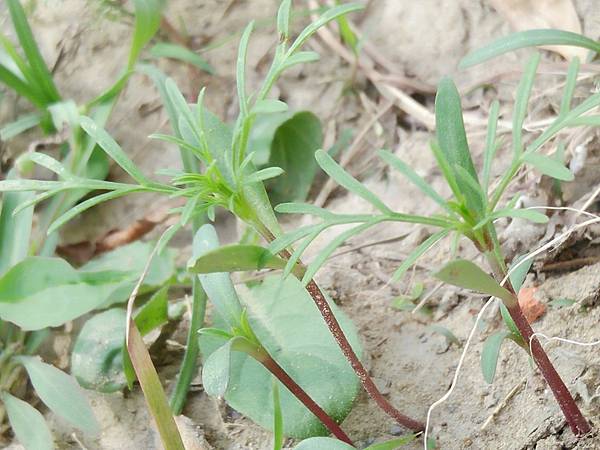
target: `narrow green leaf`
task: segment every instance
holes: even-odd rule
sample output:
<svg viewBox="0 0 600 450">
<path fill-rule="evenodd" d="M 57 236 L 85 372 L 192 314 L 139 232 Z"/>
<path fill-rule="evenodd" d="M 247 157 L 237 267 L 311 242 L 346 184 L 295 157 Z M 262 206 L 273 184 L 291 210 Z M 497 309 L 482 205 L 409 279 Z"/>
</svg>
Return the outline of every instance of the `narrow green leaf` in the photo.
<svg viewBox="0 0 600 450">
<path fill-rule="evenodd" d="M 580 62 L 578 57 L 576 56 L 570 62 L 566 78 L 565 87 L 563 91 L 563 95 L 559 111 L 559 116 L 563 117 L 569 112 L 577 80 L 577 76 L 579 72 Z"/>
<path fill-rule="evenodd" d="M 549 305 L 554 308 L 559 308 L 568 307 L 573 305 L 577 302 L 575 300 L 566 298 L 560 298 L 558 299 L 550 300 Z"/>
<path fill-rule="evenodd" d="M 199 257 L 190 259 L 187 268 L 189 272 L 205 274 L 210 273 L 229 272 L 255 270 L 259 270 L 267 268 L 274 269 L 280 269 L 285 266 L 286 261 L 272 254 L 265 248 L 260 246 L 244 244 L 245 245 L 234 244 L 219 247 L 201 254 Z"/>
<path fill-rule="evenodd" d="M 320 167 L 332 178 L 339 184 L 348 190 L 354 193 L 367 201 L 377 208 L 377 209 L 385 214 L 391 213 L 391 211 L 377 196 L 349 174 L 338 164 L 334 160 L 328 153 L 321 149 L 315 153 L 315 157 Z"/>
<path fill-rule="evenodd" d="M 565 45 L 586 48 L 595 52 L 600 52 L 600 43 L 579 34 L 567 31 L 552 29 L 536 29 L 515 33 L 505 37 L 500 38 L 485 46 L 469 54 L 460 62 L 459 67 L 463 69 L 483 62 L 500 55 L 521 48 L 535 46 L 560 45 Z"/>
<path fill-rule="evenodd" d="M 163 287 L 155 293 L 154 293 L 149 301 L 144 304 L 136 314 L 134 319 L 139 331 L 142 336 L 159 327 L 168 322 L 168 297 L 169 285 Z"/>
<path fill-rule="evenodd" d="M 291 55 L 297 51 L 317 30 L 331 21 L 336 19 L 341 16 L 349 13 L 363 9 L 363 5 L 352 3 L 341 5 L 339 5 L 329 9 L 316 20 L 307 26 L 300 34 L 290 47 L 286 55 Z"/>
<path fill-rule="evenodd" d="M 99 126 L 89 117 L 82 116 L 80 119 L 80 124 L 82 128 L 114 161 L 134 179 L 139 183 L 143 185 L 151 184 L 150 182 L 116 142 L 103 128 Z"/>
<path fill-rule="evenodd" d="M 44 363 L 38 357 L 20 356 L 16 359 L 25 367 L 36 393 L 49 409 L 81 430 L 94 434 L 100 431 L 99 425 L 95 418 L 87 400 L 76 380 L 72 377 L 51 365 Z"/>
<path fill-rule="evenodd" d="M 522 218 L 530 221 L 536 223 L 547 223 L 549 219 L 546 215 L 534 210 L 526 209 L 504 209 L 496 211 L 492 214 L 492 218 L 509 217 L 518 218 Z"/>
<path fill-rule="evenodd" d="M 448 78 L 443 78 L 439 83 L 435 101 L 436 129 L 436 133 L 437 141 L 451 168 L 458 165 L 470 173 L 473 178 L 477 180 L 477 177 L 471 156 L 464 127 L 461 102 L 459 93 L 452 79 Z"/>
<path fill-rule="evenodd" d="M 0 82 L 1 82 L 13 90 L 19 95 L 31 101 L 31 103 L 41 109 L 46 108 L 46 100 L 40 95 L 36 95 L 36 90 L 31 88 L 28 84 L 3 65 L 0 64 Z"/>
<path fill-rule="evenodd" d="M 249 183 L 253 183 L 260 182 L 277 177 L 281 175 L 286 172 L 282 168 L 278 167 L 267 167 L 269 168 L 262 169 L 252 173 L 244 178 L 244 182 Z"/>
<path fill-rule="evenodd" d="M 283 417 L 280 398 L 279 385 L 277 379 L 273 378 L 272 383 L 273 411 L 273 439 L 274 441 L 273 446 L 273 450 L 282 450 L 284 442 L 283 425 Z"/>
<path fill-rule="evenodd" d="M 254 21 L 251 21 L 246 27 L 243 32 L 240 41 L 236 66 L 236 83 L 240 109 L 240 117 L 245 118 L 248 114 L 248 102 L 245 84 L 245 74 L 247 51 L 249 39 L 254 27 Z"/>
<path fill-rule="evenodd" d="M 426 181 L 413 170 L 413 169 L 390 152 L 381 149 L 378 153 L 379 157 L 383 159 L 387 163 L 402 173 L 407 178 L 426 195 L 429 197 L 445 209 L 452 213 L 454 212 L 448 207 L 446 200 L 439 195 L 431 186 L 431 184 Z"/>
<path fill-rule="evenodd" d="M 37 164 L 51 171 L 63 179 L 73 179 L 74 177 L 64 166 L 61 162 L 43 153 L 35 152 L 27 153 L 24 156 L 24 157 Z"/>
<path fill-rule="evenodd" d="M 322 225 L 320 224 L 316 224 L 300 228 L 285 234 L 277 238 L 268 245 L 267 250 L 271 252 L 272 254 L 276 254 L 292 245 L 295 242 L 307 236 L 317 230 L 321 229 Z"/>
<path fill-rule="evenodd" d="M 480 362 L 482 373 L 486 382 L 492 384 L 495 376 L 500 349 L 504 339 L 511 335 L 511 331 L 500 331 L 488 337 L 484 343 L 482 350 Z"/>
<path fill-rule="evenodd" d="M 392 282 L 398 282 L 406 272 L 415 262 L 421 256 L 438 242 L 449 234 L 452 231 L 448 229 L 440 231 L 430 236 L 412 251 L 396 270 L 392 277 Z"/>
<path fill-rule="evenodd" d="M 462 345 L 461 344 L 460 341 L 453 332 L 448 329 L 448 328 L 438 325 L 431 325 L 429 328 L 433 331 L 440 334 L 444 336 L 449 344 L 454 344 L 458 346 Z"/>
<path fill-rule="evenodd" d="M 156 58 L 163 57 L 182 61 L 190 64 L 209 74 L 215 74 L 215 69 L 203 58 L 201 56 L 185 47 L 175 44 L 163 42 L 159 42 L 150 49 L 150 54 Z"/>
<path fill-rule="evenodd" d="M 78 204 L 57 218 L 49 227 L 47 233 L 51 234 L 70 220 L 92 207 L 104 202 L 118 198 L 142 190 L 141 188 L 133 188 L 129 189 L 125 189 L 112 191 L 103 194 L 97 195 Z"/>
<path fill-rule="evenodd" d="M 457 286 L 500 298 L 508 304 L 512 304 L 517 301 L 512 294 L 507 290 L 499 285 L 493 278 L 472 262 L 461 259 L 447 263 L 441 270 L 434 274 L 435 277 L 447 283 Z"/>
<path fill-rule="evenodd" d="M 540 58 L 540 54 L 536 52 L 529 60 L 526 65 L 517 90 L 513 114 L 512 136 L 513 142 L 513 151 L 516 157 L 520 156 L 523 150 L 522 145 L 523 124 L 527 113 L 527 108 Z"/>
<path fill-rule="evenodd" d="M 561 163 L 550 157 L 533 152 L 529 152 L 523 155 L 523 160 L 533 166 L 544 174 L 561 181 L 572 181 L 574 177 L 573 173 Z"/>
<path fill-rule="evenodd" d="M 333 239 L 321 250 L 314 260 L 310 263 L 305 272 L 302 279 L 302 283 L 305 285 L 309 283 L 319 269 L 333 252 L 348 239 L 364 231 L 380 222 L 377 221 L 371 221 L 351 228 L 340 234 Z"/>
<path fill-rule="evenodd" d="M 498 100 L 494 100 L 491 105 L 489 114 L 486 139 L 486 144 L 484 154 L 484 159 L 481 184 L 484 192 L 487 194 L 490 180 L 491 166 L 497 149 L 496 140 L 496 136 L 497 124 L 499 116 L 499 104 Z"/>
<path fill-rule="evenodd" d="M 40 412 L 27 403 L 11 395 L 7 392 L 3 392 L 0 397 L 5 408 L 12 429 L 18 441 L 27 450 L 54 450 L 53 438 L 46 422 L 44 418 Z"/>
<path fill-rule="evenodd" d="M 516 336 L 520 339 L 522 340 L 519 330 L 505 305 L 501 303 L 500 305 L 500 309 L 501 315 L 506 325 L 511 332 L 512 335 Z"/>
<path fill-rule="evenodd" d="M 311 204 L 305 203 L 283 203 L 276 206 L 275 209 L 276 212 L 286 214 L 303 214 L 316 216 L 324 218 L 331 218 L 335 215 L 326 209 Z"/>
<path fill-rule="evenodd" d="M 302 51 L 294 54 L 286 58 L 282 64 L 281 71 L 286 70 L 296 65 L 310 63 L 318 61 L 320 59 L 320 55 L 313 51 Z"/>
</svg>

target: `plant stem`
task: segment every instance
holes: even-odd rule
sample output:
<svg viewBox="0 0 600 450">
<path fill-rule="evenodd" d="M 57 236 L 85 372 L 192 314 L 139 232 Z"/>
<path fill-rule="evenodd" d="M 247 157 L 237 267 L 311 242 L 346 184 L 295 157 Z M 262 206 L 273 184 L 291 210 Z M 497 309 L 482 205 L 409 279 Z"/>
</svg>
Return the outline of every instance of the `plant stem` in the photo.
<svg viewBox="0 0 600 450">
<path fill-rule="evenodd" d="M 336 438 L 350 445 L 355 445 L 337 423 L 290 377 L 280 365 L 270 356 L 265 352 L 258 361 L 268 370 L 304 405 L 313 413 Z"/>
<path fill-rule="evenodd" d="M 568 423 L 574 434 L 578 436 L 586 434 L 592 429 L 579 409 L 568 389 L 553 365 L 537 338 L 533 337 L 534 333 L 521 308 L 518 302 L 517 296 L 509 280 L 505 286 L 514 296 L 514 301 L 510 305 L 505 303 L 510 315 L 524 340 L 529 345 L 530 342 L 531 355 L 554 395 Z M 506 275 L 504 261 L 499 262 L 496 257 L 500 252 L 494 252 L 494 254 L 486 253 L 486 256 L 496 279 L 499 283 Z"/>
<path fill-rule="evenodd" d="M 191 382 L 197 370 L 197 362 L 199 351 L 198 330 L 203 327 L 207 299 L 206 295 L 200 285 L 198 278 L 194 277 L 192 282 L 193 288 L 193 295 L 190 324 L 187 337 L 186 349 L 176 384 L 171 396 L 170 402 L 172 411 L 176 415 L 180 415 L 185 403 Z"/>
<path fill-rule="evenodd" d="M 372 380 L 364 366 L 352 348 L 321 290 L 312 278 L 306 286 L 306 289 L 312 298 L 320 312 L 325 322 L 347 360 L 358 377 L 363 387 L 368 394 L 384 412 L 394 419 L 398 424 L 414 431 L 421 431 L 425 428 L 424 424 L 413 419 L 403 414 L 388 402 Z M 271 232 L 265 227 L 260 227 L 261 234 L 271 243 L 275 238 Z M 280 256 L 286 259 L 290 259 L 291 255 L 287 249 L 280 252 Z M 302 263 L 298 262 L 298 265 L 302 267 Z"/>
</svg>

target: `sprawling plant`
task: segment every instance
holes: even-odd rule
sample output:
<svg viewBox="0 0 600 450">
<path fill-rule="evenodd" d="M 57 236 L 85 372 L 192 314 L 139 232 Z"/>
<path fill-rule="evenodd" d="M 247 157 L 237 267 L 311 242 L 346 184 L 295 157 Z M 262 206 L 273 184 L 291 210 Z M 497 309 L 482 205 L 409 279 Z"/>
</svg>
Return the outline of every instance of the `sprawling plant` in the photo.
<svg viewBox="0 0 600 450">
<path fill-rule="evenodd" d="M 240 113 L 232 127 L 224 123 L 204 106 L 204 90 L 200 91 L 196 103 L 190 106 L 174 82 L 150 65 L 138 65 L 136 69 L 152 78 L 160 91 L 173 134 L 152 136 L 180 146 L 183 170 L 172 172 L 171 184 L 160 183 L 143 173 L 104 129 L 102 120 L 82 114 L 74 114 L 73 123 L 93 146 L 97 146 L 133 179 L 130 183 L 99 180 L 39 151 L 25 154 L 17 162 L 18 167 L 33 162 L 55 173 L 56 180 L 10 179 L 0 181 L 0 190 L 11 195 L 33 195 L 18 209 L 25 210 L 40 202 L 64 193 L 98 191 L 102 192 L 57 213 L 48 228 L 50 234 L 75 216 L 100 203 L 135 193 L 151 193 L 186 199 L 184 206 L 174 210 L 181 219 L 162 236 L 154 254 L 160 255 L 174 232 L 190 223 L 194 234 L 194 253 L 186 269 L 192 280 L 192 314 L 186 354 L 169 406 L 141 336 L 148 328 L 143 309 L 133 320 L 130 308 L 143 280 L 133 289 L 129 310 L 103 313 L 127 321 L 125 352 L 122 364 L 129 383 L 138 377 L 166 448 L 184 448 L 171 413 L 180 413 L 199 353 L 198 330 L 204 359 L 203 378 L 208 394 L 223 395 L 230 403 L 275 432 L 275 448 L 281 448 L 282 434 L 301 437 L 330 432 L 346 443 L 308 439 L 298 448 L 347 448 L 351 443 L 338 424 L 348 413 L 356 393 L 356 379 L 348 380 L 348 363 L 371 398 L 398 423 L 415 432 L 423 431 L 423 424 L 399 412 L 382 396 L 360 360 L 360 347 L 351 324 L 338 313 L 312 277 L 333 251 L 347 239 L 383 222 L 404 222 L 440 228 L 404 261 L 393 276 L 396 280 L 429 248 L 448 235 L 467 237 L 488 260 L 493 278 L 471 262 L 457 259 L 435 274 L 444 281 L 499 297 L 512 338 L 530 353 L 555 394 L 575 434 L 583 434 L 590 429 L 524 317 L 515 295 L 521 282 L 507 281 L 508 271 L 493 221 L 500 217 L 519 217 L 543 223 L 548 218 L 539 212 L 515 208 L 516 198 L 500 207 L 507 187 L 526 163 L 559 180 L 572 180 L 572 173 L 557 160 L 539 152 L 566 127 L 597 124 L 598 118 L 587 114 L 600 104 L 600 94 L 595 94 L 573 108 L 571 103 L 579 62 L 571 63 L 561 110 L 555 121 L 538 137 L 526 145 L 522 130 L 539 57 L 535 55 L 528 63 L 519 86 L 513 121 L 512 162 L 497 186 L 491 189 L 491 166 L 498 144 L 495 136 L 499 105 L 495 102 L 491 110 L 483 169 L 475 171 L 464 128 L 459 94 L 450 78 L 441 81 L 436 98 L 437 139 L 431 147 L 454 198 L 447 200 L 437 193 L 407 165 L 389 152 L 380 151 L 381 158 L 400 171 L 441 207 L 441 213 L 428 217 L 393 211 L 378 197 L 341 168 L 327 151 L 316 151 L 316 162 L 330 177 L 371 204 L 378 213 L 338 214 L 308 204 L 286 203 L 276 207 L 277 212 L 309 214 L 319 217 L 320 222 L 283 234 L 262 182 L 283 174 L 281 167 L 256 168 L 256 155 L 251 143 L 252 128 L 260 117 L 287 111 L 287 104 L 268 95 L 285 69 L 319 59 L 317 53 L 301 50 L 304 44 L 320 27 L 360 8 L 355 5 L 340 5 L 326 11 L 292 40 L 290 32 L 291 0 L 281 1 L 276 25 L 280 39 L 266 77 L 256 92 L 248 93 L 245 83 L 246 54 L 253 24 L 244 29 L 239 48 L 236 79 Z M 214 219 L 216 207 L 230 211 L 269 243 L 266 248 L 252 244 L 219 246 L 213 229 L 202 222 Z M 226 272 L 266 269 L 282 269 L 284 274 L 242 291 L 234 288 Z M 332 240 L 307 267 L 299 260 L 308 245 L 324 230 L 343 223 L 355 225 Z M 128 274 L 96 269 L 94 278 L 78 272 L 83 281 L 118 283 Z M 203 327 L 206 293 L 215 306 L 212 328 Z M 143 308 L 165 310 L 166 294 L 160 291 Z M 325 369 L 324 355 L 338 356 L 336 343 L 345 359 Z M 594 42 L 580 37 L 572 44 L 590 47 Z M 393 448 L 412 438 L 406 437 L 379 448 Z M 156 27 L 156 16 L 141 14 L 141 18 Z M 280 396 L 278 383 L 269 384 L 273 376 L 287 388 Z M 307 312 L 304 304 L 311 299 L 316 307 Z M 312 342 L 307 335 L 314 332 L 320 342 Z M 555 33 L 539 44 L 559 39 Z M 304 407 L 316 417 L 307 419 Z M 325 319 L 317 324 L 315 314 Z M 319 370 L 324 376 L 312 379 Z M 531 39 L 518 45 L 531 45 Z M 318 326 L 327 332 L 323 338 Z"/>
</svg>

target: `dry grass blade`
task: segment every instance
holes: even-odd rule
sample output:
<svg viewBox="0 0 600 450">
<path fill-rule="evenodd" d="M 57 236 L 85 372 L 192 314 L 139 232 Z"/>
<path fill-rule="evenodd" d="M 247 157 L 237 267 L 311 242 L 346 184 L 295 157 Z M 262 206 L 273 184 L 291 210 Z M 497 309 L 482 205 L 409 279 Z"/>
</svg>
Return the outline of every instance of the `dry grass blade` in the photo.
<svg viewBox="0 0 600 450">
<path fill-rule="evenodd" d="M 154 419 L 165 449 L 170 450 L 185 450 L 184 445 L 172 413 L 168 400 L 150 356 L 140 333 L 133 319 L 133 308 L 137 294 L 150 267 L 151 262 L 158 249 L 158 245 L 156 245 L 149 257 L 143 272 L 130 296 L 127 307 L 126 346 L 133 366 L 141 387 L 149 409 Z"/>
</svg>

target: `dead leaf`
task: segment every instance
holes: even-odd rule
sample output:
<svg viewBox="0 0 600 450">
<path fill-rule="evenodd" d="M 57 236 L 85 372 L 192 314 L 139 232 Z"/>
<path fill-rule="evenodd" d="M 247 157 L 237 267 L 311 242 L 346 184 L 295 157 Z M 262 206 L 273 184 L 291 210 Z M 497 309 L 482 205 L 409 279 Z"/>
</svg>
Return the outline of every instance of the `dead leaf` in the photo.
<svg viewBox="0 0 600 450">
<path fill-rule="evenodd" d="M 532 29 L 551 28 L 574 32 L 581 34 L 581 23 L 571 0 L 489 0 L 490 4 L 509 22 L 516 31 L 523 31 Z M 542 48 L 559 54 L 568 60 L 578 56 L 581 61 L 585 61 L 588 51 L 582 48 L 565 46 L 546 46 Z"/>
<path fill-rule="evenodd" d="M 518 294 L 518 300 L 524 314 L 529 323 L 532 323 L 539 319 L 546 311 L 546 306 L 534 297 L 535 292 L 537 291 L 537 287 L 531 287 L 527 288 L 521 288 Z"/>
</svg>

